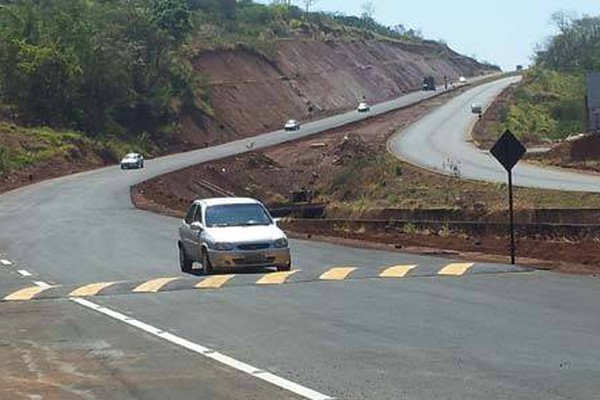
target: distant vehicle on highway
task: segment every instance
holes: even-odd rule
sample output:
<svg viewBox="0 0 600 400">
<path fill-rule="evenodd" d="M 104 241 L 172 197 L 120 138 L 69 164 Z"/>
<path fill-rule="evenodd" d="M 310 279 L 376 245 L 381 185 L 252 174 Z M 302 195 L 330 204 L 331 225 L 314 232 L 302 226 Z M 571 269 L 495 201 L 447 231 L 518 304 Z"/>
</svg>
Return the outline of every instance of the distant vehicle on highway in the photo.
<svg viewBox="0 0 600 400">
<path fill-rule="evenodd" d="M 467 83 L 467 79 L 463 76 L 460 76 L 458 81 L 459 81 L 460 84 L 463 84 Z"/>
<path fill-rule="evenodd" d="M 285 122 L 284 129 L 287 131 L 292 131 L 299 130 L 300 128 L 300 124 L 297 120 L 291 119 Z"/>
<path fill-rule="evenodd" d="M 473 103 L 471 106 L 471 112 L 477 114 L 482 114 L 482 110 L 483 108 L 481 104 L 477 103 Z"/>
<path fill-rule="evenodd" d="M 357 108 L 357 111 L 360 112 L 369 112 L 370 110 L 370 106 L 365 102 L 360 102 Z"/>
<path fill-rule="evenodd" d="M 422 90 L 425 91 L 435 91 L 436 89 L 435 80 L 433 76 L 427 76 L 423 79 L 423 83 Z"/>
<path fill-rule="evenodd" d="M 141 154 L 137 153 L 129 153 L 121 160 L 120 165 L 121 169 L 139 169 L 144 168 L 144 158 Z"/>
<path fill-rule="evenodd" d="M 215 269 L 276 267 L 278 271 L 289 271 L 291 267 L 291 260 L 288 240 L 284 232 L 280 229 L 263 204 L 257 200 L 249 198 L 211 198 L 193 201 L 179 229 L 179 238 L 178 242 L 180 266 L 183 272 L 190 272 L 194 262 L 201 262 L 204 274 L 210 274 Z"/>
</svg>

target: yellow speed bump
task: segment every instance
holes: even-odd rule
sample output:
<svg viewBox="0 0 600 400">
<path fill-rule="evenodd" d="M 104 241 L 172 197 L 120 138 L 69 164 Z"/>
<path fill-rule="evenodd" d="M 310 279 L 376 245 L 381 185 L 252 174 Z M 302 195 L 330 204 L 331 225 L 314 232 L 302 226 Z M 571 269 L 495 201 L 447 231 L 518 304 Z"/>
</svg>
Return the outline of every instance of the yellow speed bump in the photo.
<svg viewBox="0 0 600 400">
<path fill-rule="evenodd" d="M 399 266 L 395 266 L 387 268 L 381 272 L 379 276 L 383 278 L 401 278 L 405 276 L 409 272 L 417 266 L 415 265 L 397 265 Z"/>
<path fill-rule="evenodd" d="M 34 298 L 38 294 L 50 288 L 51 287 L 45 287 L 34 286 L 22 289 L 9 295 L 4 298 L 5 301 L 21 301 L 30 300 Z"/>
<path fill-rule="evenodd" d="M 322 274 L 319 278 L 321 280 L 343 280 L 347 278 L 351 273 L 358 268 L 352 267 L 337 267 L 329 270 Z"/>
<path fill-rule="evenodd" d="M 266 274 L 260 279 L 255 284 L 262 285 L 269 285 L 282 284 L 286 281 L 288 277 L 294 274 L 300 270 L 292 270 L 294 271 L 289 271 L 275 272 Z"/>
<path fill-rule="evenodd" d="M 236 275 L 219 275 L 217 276 L 212 276 L 204 279 L 194 286 L 196 288 L 206 289 L 209 288 L 219 288 L 225 284 L 228 281 Z"/>
<path fill-rule="evenodd" d="M 98 294 L 102 290 L 116 283 L 117 282 L 103 282 L 99 283 L 94 283 L 83 286 L 76 289 L 69 293 L 69 297 L 83 297 L 94 296 Z"/>
<path fill-rule="evenodd" d="M 446 266 L 439 271 L 438 274 L 439 275 L 460 276 L 466 273 L 473 265 L 473 263 L 451 263 Z"/>
<path fill-rule="evenodd" d="M 160 278 L 151 280 L 144 283 L 140 285 L 133 289 L 133 292 L 140 293 L 149 293 L 158 292 L 162 287 L 171 282 L 180 278 L 174 277 L 169 278 Z"/>
</svg>

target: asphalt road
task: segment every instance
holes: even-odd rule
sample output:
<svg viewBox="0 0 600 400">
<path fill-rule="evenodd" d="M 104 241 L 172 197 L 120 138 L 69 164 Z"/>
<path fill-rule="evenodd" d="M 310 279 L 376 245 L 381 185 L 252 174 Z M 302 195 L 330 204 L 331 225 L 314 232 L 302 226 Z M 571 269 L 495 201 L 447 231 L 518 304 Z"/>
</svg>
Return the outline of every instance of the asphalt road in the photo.
<svg viewBox="0 0 600 400">
<path fill-rule="evenodd" d="M 130 360 L 114 364 L 104 353 L 84 352 L 93 364 L 86 370 L 80 361 L 59 362 L 65 372 L 74 366 L 85 370 L 68 380 L 76 399 L 90 393 L 97 398 L 190 398 L 190 392 L 204 398 L 300 398 L 289 391 L 290 382 L 301 385 L 307 398 L 390 399 L 494 399 L 517 398 L 539 399 L 592 398 L 600 392 L 599 280 L 540 272 L 516 272 L 507 265 L 476 265 L 462 276 L 437 275 L 452 260 L 294 240 L 292 246 L 294 266 L 315 275 L 335 266 L 355 266 L 357 278 L 338 282 L 315 279 L 274 286 L 247 284 L 211 290 L 172 290 L 167 293 L 115 294 L 91 298 L 88 305 L 60 299 L 18 303 L 0 303 L 0 327 L 24 324 L 23 330 L 8 330 L 8 345 L 0 346 L 0 352 L 19 344 L 47 343 L 37 350 L 60 358 L 60 350 L 87 349 L 104 340 L 103 346 Z M 0 260 L 10 260 L 11 265 L 0 265 L 0 291 L 39 280 L 48 284 L 79 285 L 105 281 L 135 281 L 161 277 L 190 278 L 178 270 L 175 242 L 178 220 L 134 209 L 130 202 L 129 187 L 142 180 L 187 166 L 247 150 L 252 140 L 255 148 L 316 132 L 360 117 L 355 112 L 306 125 L 297 133 L 277 132 L 212 148 L 147 161 L 144 171 L 123 171 L 112 167 L 40 183 L 0 196 Z M 376 278 L 372 272 L 392 265 L 416 265 L 415 273 L 399 279 Z M 120 379 L 107 392 L 83 377 L 96 369 Z M 400 101 L 409 102 L 431 94 L 416 93 Z M 243 275 L 247 281 L 259 279 L 261 273 Z M 18 393 L 39 393 L 25 385 Z"/>
<path fill-rule="evenodd" d="M 476 103 L 483 104 L 485 109 L 498 94 L 511 84 L 519 81 L 521 77 L 512 77 L 479 86 L 453 99 L 415 124 L 391 138 L 388 144 L 390 151 L 399 157 L 415 165 L 446 174 L 452 174 L 448 164 L 457 165 L 461 178 L 492 182 L 507 183 L 507 173 L 489 152 L 480 150 L 471 143 L 469 135 L 470 128 L 477 119 L 476 115 L 471 112 L 471 104 Z M 513 171 L 513 183 L 518 186 L 571 191 L 592 192 L 600 192 L 600 176 L 596 175 L 576 173 L 556 168 L 543 168 L 519 161 Z"/>
</svg>

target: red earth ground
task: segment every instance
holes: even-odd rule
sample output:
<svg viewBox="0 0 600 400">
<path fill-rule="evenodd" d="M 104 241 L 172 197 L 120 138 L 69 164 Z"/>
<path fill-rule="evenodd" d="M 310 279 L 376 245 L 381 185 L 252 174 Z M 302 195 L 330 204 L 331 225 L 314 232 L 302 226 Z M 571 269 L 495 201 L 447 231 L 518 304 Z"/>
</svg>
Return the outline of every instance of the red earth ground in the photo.
<svg viewBox="0 0 600 400">
<path fill-rule="evenodd" d="M 132 189 L 132 197 L 139 207 L 180 217 L 195 198 L 220 195 L 207 188 L 207 182 L 235 195 L 256 197 L 271 205 L 289 202 L 290 193 L 307 188 L 317 192 L 317 198 L 334 199 L 341 202 L 356 195 L 353 191 L 353 186 L 367 186 L 373 182 L 366 181 L 362 171 L 350 171 L 350 184 L 336 186 L 336 181 L 342 178 L 357 159 L 372 160 L 385 153 L 385 146 L 388 136 L 401 127 L 408 125 L 445 101 L 450 94 L 418 105 L 350 125 L 313 137 L 221 160 L 192 167 L 145 182 Z M 436 232 L 397 232 L 356 229 L 338 229 L 321 221 L 299 220 L 291 219 L 283 222 L 285 228 L 294 236 L 306 238 L 326 238 L 337 241 L 351 241 L 355 244 L 430 253 L 490 261 L 506 261 L 508 246 L 506 238 L 493 236 L 479 237 L 464 235 L 443 235 Z M 530 238 L 518 238 L 519 262 L 539 268 L 585 274 L 597 274 L 600 270 L 600 243 L 594 238 L 574 242 L 566 240 L 542 240 Z M 443 189 L 447 178 L 401 163 L 401 178 L 410 184 L 409 191 L 436 185 Z M 497 191 L 474 183 L 466 183 L 465 187 L 473 186 L 478 199 L 483 196 L 498 197 Z M 353 217 L 340 211 L 329 210 L 338 217 Z M 381 176 L 372 178 L 381 180 Z"/>
</svg>

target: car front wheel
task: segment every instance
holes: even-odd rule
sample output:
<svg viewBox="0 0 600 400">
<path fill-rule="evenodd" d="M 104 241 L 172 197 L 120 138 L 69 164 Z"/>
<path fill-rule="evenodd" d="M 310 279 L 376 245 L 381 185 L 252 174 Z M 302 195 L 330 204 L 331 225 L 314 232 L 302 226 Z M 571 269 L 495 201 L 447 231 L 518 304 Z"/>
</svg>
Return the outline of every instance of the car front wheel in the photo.
<svg viewBox="0 0 600 400">
<path fill-rule="evenodd" d="M 193 263 L 187 256 L 184 249 L 182 245 L 180 243 L 179 248 L 179 257 L 180 267 L 182 272 L 187 273 L 191 271 Z"/>
<path fill-rule="evenodd" d="M 202 262 L 203 273 L 206 275 L 211 275 L 213 271 L 213 267 L 211 263 L 208 254 L 207 250 L 203 250 L 202 253 L 202 259 L 201 264 Z"/>
<path fill-rule="evenodd" d="M 291 270 L 291 265 L 289 264 L 285 265 L 283 265 L 277 266 L 277 271 L 282 272 L 286 272 Z"/>
</svg>

